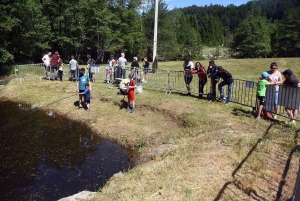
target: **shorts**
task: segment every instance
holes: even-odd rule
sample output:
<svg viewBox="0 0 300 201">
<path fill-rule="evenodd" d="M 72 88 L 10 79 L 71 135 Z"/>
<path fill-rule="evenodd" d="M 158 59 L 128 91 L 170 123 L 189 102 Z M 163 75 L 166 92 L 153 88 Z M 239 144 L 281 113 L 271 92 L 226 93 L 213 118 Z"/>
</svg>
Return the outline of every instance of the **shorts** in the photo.
<svg viewBox="0 0 300 201">
<path fill-rule="evenodd" d="M 84 97 L 85 99 L 85 94 L 79 94 L 79 98 L 80 98 Z M 79 93 L 82 93 L 86 90 L 79 90 Z"/>
<path fill-rule="evenodd" d="M 147 74 L 148 73 L 148 69 L 144 69 L 144 73 Z"/>
<path fill-rule="evenodd" d="M 48 72 L 50 72 L 50 65 L 43 65 L 45 66 L 45 70 Z"/>
<path fill-rule="evenodd" d="M 188 77 L 184 76 L 184 78 L 186 85 L 190 85 L 190 84 L 192 81 L 193 77 Z"/>
<path fill-rule="evenodd" d="M 128 95 L 128 100 L 130 101 L 134 101 L 135 95 L 133 90 L 129 92 Z"/>
<path fill-rule="evenodd" d="M 265 96 L 257 96 L 257 98 L 260 102 L 259 101 L 259 105 L 264 105 L 265 101 Z"/>
</svg>

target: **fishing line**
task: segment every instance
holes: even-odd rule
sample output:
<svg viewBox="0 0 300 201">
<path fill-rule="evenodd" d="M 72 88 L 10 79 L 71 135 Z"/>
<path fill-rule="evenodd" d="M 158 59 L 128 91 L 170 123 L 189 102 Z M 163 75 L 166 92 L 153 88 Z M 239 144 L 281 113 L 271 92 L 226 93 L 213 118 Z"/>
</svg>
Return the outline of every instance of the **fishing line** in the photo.
<svg viewBox="0 0 300 201">
<path fill-rule="evenodd" d="M 45 105 L 30 112 L 18 118 L 13 120 L 6 124 L 0 127 L 0 129 L 1 129 L 16 122 L 17 121 L 35 112 L 51 105 L 60 101 L 67 99 L 76 95 L 78 94 L 76 94 L 66 97 L 63 98 L 50 103 Z"/>
</svg>

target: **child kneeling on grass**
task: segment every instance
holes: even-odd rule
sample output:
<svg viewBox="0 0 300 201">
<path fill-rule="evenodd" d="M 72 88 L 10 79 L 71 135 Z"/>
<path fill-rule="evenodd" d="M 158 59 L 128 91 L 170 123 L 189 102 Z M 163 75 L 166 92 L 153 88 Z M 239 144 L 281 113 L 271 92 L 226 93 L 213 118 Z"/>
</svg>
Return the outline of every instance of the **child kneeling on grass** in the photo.
<svg viewBox="0 0 300 201">
<path fill-rule="evenodd" d="M 267 79 L 269 76 L 270 75 L 266 72 L 263 72 L 259 81 L 258 82 L 257 87 L 257 91 L 256 96 L 257 94 L 257 98 L 259 101 L 259 107 L 256 119 L 260 119 L 261 114 L 264 106 L 265 105 L 265 101 L 266 87 L 270 84 L 267 80 Z"/>
<path fill-rule="evenodd" d="M 129 79 L 130 81 L 127 88 L 128 100 L 127 112 L 128 111 L 129 111 L 132 113 L 136 110 L 135 107 L 135 103 L 134 98 L 135 94 L 134 89 L 136 88 L 136 84 L 133 78 L 133 74 L 129 74 Z M 131 111 L 130 110 L 130 106 L 132 107 Z"/>
<path fill-rule="evenodd" d="M 87 83 L 85 84 L 86 90 L 85 88 L 84 92 L 80 93 L 77 94 L 84 94 L 85 96 L 85 101 L 86 109 L 84 110 L 89 111 L 90 111 L 90 92 L 89 83 Z"/>
</svg>

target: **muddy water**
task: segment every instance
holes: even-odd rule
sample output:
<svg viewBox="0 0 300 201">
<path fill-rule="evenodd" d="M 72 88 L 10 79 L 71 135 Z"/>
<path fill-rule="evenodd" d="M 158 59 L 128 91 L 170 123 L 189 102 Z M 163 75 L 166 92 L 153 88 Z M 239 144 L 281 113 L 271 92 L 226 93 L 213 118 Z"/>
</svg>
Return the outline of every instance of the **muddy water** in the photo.
<svg viewBox="0 0 300 201">
<path fill-rule="evenodd" d="M 0 101 L 0 200 L 56 200 L 60 198 L 69 196 L 84 190 L 95 191 L 104 186 L 108 179 L 114 174 L 121 171 L 126 171 L 133 167 L 132 155 L 118 145 L 110 141 L 101 139 L 91 131 L 87 125 L 79 121 L 71 121 L 50 111 L 38 111 L 30 113 L 33 110 L 28 107 L 22 106 L 17 103 Z M 83 114 L 87 113 L 83 110 Z"/>
</svg>

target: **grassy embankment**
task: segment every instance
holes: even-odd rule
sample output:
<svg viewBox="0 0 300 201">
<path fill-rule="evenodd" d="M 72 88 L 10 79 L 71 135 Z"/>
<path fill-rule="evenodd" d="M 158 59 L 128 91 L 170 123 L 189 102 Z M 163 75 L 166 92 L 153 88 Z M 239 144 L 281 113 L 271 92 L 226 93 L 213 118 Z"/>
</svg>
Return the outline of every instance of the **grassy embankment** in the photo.
<svg viewBox="0 0 300 201">
<path fill-rule="evenodd" d="M 184 96 L 177 94 L 166 95 L 165 91 L 145 88 L 142 94 L 136 95 L 137 112 L 129 114 L 122 106 L 122 97 L 117 95 L 117 89 L 113 88 L 99 80 L 92 87 L 91 111 L 89 115 L 83 110 L 77 110 L 73 103 L 77 100 L 77 96 L 62 101 L 46 108 L 57 112 L 73 120 L 79 120 L 87 124 L 99 135 L 105 138 L 113 140 L 125 147 L 134 149 L 138 152 L 137 166 L 122 177 L 112 178 L 97 196 L 96 200 L 251 200 L 256 199 L 274 200 L 278 198 L 277 191 L 282 190 L 282 201 L 291 197 L 295 180 L 298 162 L 295 155 L 293 155 L 287 174 L 284 174 L 290 151 L 298 144 L 298 138 L 296 131 L 299 126 L 293 126 L 280 123 L 276 124 L 266 120 L 256 121 L 249 108 L 233 104 L 226 106 L 218 102 L 209 103 L 205 100 Z M 24 101 L 31 104 L 43 105 L 75 93 L 76 84 L 67 81 L 63 82 L 56 81 L 52 82 L 44 80 L 40 82 L 29 80 L 21 83 L 17 80 L 12 80 L 5 88 L 0 91 L 2 99 L 17 102 Z M 271 62 L 276 61 L 281 71 L 291 67 L 300 78 L 299 58 L 280 59 L 267 59 L 219 60 L 215 62 L 232 73 L 234 77 L 250 80 L 257 80 L 262 71 L 268 70 Z M 178 147 L 161 156 L 151 157 L 150 153 L 161 144 L 175 143 Z M 183 62 L 160 62 L 158 68 L 180 70 Z M 200 61 L 206 68 L 208 60 Z"/>
</svg>

